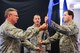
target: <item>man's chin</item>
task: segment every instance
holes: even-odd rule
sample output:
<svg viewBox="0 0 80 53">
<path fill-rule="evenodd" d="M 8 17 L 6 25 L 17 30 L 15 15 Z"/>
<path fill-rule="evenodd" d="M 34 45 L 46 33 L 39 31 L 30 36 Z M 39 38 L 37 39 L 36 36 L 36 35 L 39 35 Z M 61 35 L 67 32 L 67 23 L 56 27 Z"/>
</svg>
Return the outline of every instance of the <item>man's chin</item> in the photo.
<svg viewBox="0 0 80 53">
<path fill-rule="evenodd" d="M 40 23 L 35 24 L 38 25 L 40 25 Z"/>
<path fill-rule="evenodd" d="M 16 20 L 15 25 L 17 22 Z"/>
</svg>

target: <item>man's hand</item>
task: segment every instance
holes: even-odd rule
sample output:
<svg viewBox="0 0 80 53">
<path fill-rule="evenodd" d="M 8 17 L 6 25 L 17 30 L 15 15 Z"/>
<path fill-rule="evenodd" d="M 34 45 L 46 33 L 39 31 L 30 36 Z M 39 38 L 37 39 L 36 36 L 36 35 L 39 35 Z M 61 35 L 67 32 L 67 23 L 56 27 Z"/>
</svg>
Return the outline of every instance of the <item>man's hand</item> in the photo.
<svg viewBox="0 0 80 53">
<path fill-rule="evenodd" d="M 40 51 L 41 51 L 41 48 L 37 47 L 36 48 L 35 50 Z"/>
<path fill-rule="evenodd" d="M 46 42 L 43 41 L 39 42 L 41 45 L 45 45 L 45 43 Z"/>
<path fill-rule="evenodd" d="M 39 27 L 39 31 L 46 30 L 48 28 L 48 24 L 45 23 L 43 24 Z"/>
<path fill-rule="evenodd" d="M 48 53 L 48 51 L 45 52 Z"/>
<path fill-rule="evenodd" d="M 47 25 L 48 23 L 48 15 L 47 17 L 46 15 L 44 20 Z"/>
</svg>

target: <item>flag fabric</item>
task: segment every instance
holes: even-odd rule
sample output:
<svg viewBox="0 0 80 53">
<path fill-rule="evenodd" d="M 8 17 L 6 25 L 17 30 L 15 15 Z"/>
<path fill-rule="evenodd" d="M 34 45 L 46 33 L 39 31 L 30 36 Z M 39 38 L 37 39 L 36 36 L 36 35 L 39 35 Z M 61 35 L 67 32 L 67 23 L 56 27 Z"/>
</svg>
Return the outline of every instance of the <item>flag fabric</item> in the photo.
<svg viewBox="0 0 80 53">
<path fill-rule="evenodd" d="M 53 0 L 51 0 L 49 1 L 48 12 L 48 25 L 52 24 L 51 23 L 51 19 L 53 6 L 54 2 L 53 4 Z"/>
<path fill-rule="evenodd" d="M 68 10 L 67 5 L 67 4 L 66 0 L 64 0 L 63 7 L 63 12 L 67 10 Z"/>
</svg>

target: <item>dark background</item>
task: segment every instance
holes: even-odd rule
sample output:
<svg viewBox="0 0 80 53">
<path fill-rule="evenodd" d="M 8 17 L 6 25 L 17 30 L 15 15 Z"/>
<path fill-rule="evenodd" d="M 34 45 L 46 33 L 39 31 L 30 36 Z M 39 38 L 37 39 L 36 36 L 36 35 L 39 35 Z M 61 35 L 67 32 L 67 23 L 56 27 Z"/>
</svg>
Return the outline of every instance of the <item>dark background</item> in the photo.
<svg viewBox="0 0 80 53">
<path fill-rule="evenodd" d="M 5 21 L 4 12 L 7 8 L 12 8 L 12 7 L 17 9 L 19 14 L 19 18 L 20 17 L 17 24 L 15 26 L 24 30 L 28 29 L 26 28 L 32 25 L 33 23 L 32 19 L 33 21 L 33 17 L 35 14 L 39 14 L 40 15 L 42 20 L 40 21 L 42 21 L 41 24 L 44 22 L 44 17 L 47 15 L 48 9 L 49 0 L 0 0 L 0 25 Z M 59 24 L 60 23 L 59 14 L 59 4 L 58 4 L 53 7 L 52 20 Z M 59 41 L 60 40 L 56 40 L 58 41 L 52 42 L 51 49 L 51 53 L 59 53 L 59 43 L 58 45 Z M 53 30 L 53 29 L 49 28 L 50 36 L 56 32 Z M 54 4 L 55 3 L 59 2 L 59 0 L 54 0 Z"/>
</svg>

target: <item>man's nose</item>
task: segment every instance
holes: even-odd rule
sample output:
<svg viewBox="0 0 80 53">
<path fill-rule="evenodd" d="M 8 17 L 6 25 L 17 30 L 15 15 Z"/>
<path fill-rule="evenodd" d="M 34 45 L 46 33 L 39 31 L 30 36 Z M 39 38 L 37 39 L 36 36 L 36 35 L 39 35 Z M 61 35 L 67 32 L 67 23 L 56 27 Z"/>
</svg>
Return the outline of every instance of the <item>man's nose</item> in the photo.
<svg viewBox="0 0 80 53">
<path fill-rule="evenodd" d="M 16 18 L 19 19 L 19 17 Z"/>
</svg>

